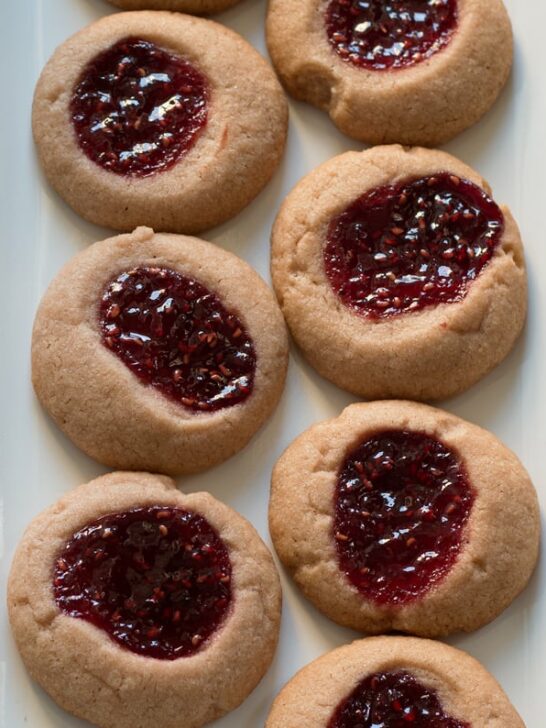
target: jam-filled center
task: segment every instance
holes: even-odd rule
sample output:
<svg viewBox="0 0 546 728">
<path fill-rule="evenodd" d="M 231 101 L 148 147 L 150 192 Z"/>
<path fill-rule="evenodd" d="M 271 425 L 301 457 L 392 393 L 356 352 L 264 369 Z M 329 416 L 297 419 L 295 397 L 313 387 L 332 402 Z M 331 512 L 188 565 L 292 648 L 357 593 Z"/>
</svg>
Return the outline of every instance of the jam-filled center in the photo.
<svg viewBox="0 0 546 728">
<path fill-rule="evenodd" d="M 329 42 L 342 59 L 358 67 L 377 71 L 408 67 L 429 58 L 447 45 L 451 39 L 457 27 L 457 0 L 331 0 L 327 8 L 325 21 Z"/>
<path fill-rule="evenodd" d="M 188 61 L 159 48 L 154 43 L 138 38 L 125 38 L 93 58 L 82 71 L 72 95 L 70 110 L 73 124 L 80 147 L 91 160 L 105 169 L 118 174 L 141 177 L 150 175 L 172 167 L 182 155 L 192 147 L 207 121 L 208 84 L 203 74 Z"/>
<path fill-rule="evenodd" d="M 328 724 L 328 728 L 407 728 L 412 725 L 418 728 L 471 728 L 470 724 L 456 719 L 446 714 L 436 692 L 424 685 L 408 672 L 381 672 L 370 675 L 360 682 L 350 695 L 340 703 Z"/>
<path fill-rule="evenodd" d="M 107 632 L 116 642 L 135 653 L 154 658 L 171 660 L 190 655 L 201 649 L 225 620 L 231 601 L 231 564 L 227 550 L 218 534 L 204 518 L 196 513 L 169 506 L 152 506 L 104 516 L 87 525 L 74 534 L 59 553 L 54 566 L 54 595 L 59 608 L 69 616 L 84 619 Z"/>
<path fill-rule="evenodd" d="M 256 357 L 252 340 L 237 316 L 226 309 L 217 297 L 200 283 L 173 270 L 142 267 L 119 273 L 107 286 L 100 301 L 99 322 L 103 343 L 120 358 L 123 363 L 145 383 L 152 386 L 171 399 L 190 409 L 197 411 L 212 411 L 235 405 L 245 400 L 252 391 L 256 365 Z"/>
<path fill-rule="evenodd" d="M 378 603 L 395 605 L 410 601 L 423 594 L 446 575 L 457 559 L 463 538 L 463 531 L 473 505 L 474 495 L 464 468 L 457 455 L 439 440 L 420 432 L 396 430 L 380 433 L 363 441 L 345 459 L 339 471 L 335 494 L 334 536 L 340 568 L 364 597 Z"/>
<path fill-rule="evenodd" d="M 471 182 L 446 172 L 394 186 L 376 188 L 360 197 L 329 224 L 324 251 L 325 271 L 333 290 L 345 305 L 360 314 L 373 319 L 396 315 L 434 305 L 459 301 L 463 299 L 472 283 L 491 259 L 504 231 L 504 217 L 499 207 L 483 190 Z"/>
</svg>

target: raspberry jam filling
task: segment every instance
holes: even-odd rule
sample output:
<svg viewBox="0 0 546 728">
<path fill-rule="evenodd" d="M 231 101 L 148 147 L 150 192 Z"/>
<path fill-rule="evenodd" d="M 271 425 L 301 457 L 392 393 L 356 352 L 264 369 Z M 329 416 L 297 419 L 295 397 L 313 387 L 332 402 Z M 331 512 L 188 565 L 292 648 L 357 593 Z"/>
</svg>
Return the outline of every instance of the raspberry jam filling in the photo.
<svg viewBox="0 0 546 728">
<path fill-rule="evenodd" d="M 192 147 L 207 121 L 208 84 L 203 74 L 187 61 L 164 51 L 151 42 L 136 38 L 125 38 L 95 57 L 84 69 L 74 90 L 70 105 L 70 113 L 80 147 L 91 160 L 105 169 L 121 175 L 144 177 L 172 167 L 182 155 Z"/>
<path fill-rule="evenodd" d="M 406 728 L 411 725 L 420 728 L 471 728 L 469 723 L 460 721 L 446 714 L 435 691 L 426 687 L 407 672 L 381 672 L 369 676 L 359 683 L 352 693 L 338 706 L 328 725 L 328 728 Z"/>
<path fill-rule="evenodd" d="M 65 544 L 54 565 L 54 592 L 57 605 L 66 615 L 83 619 L 104 630 L 120 645 L 138 654 L 159 659 L 172 660 L 193 654 L 202 648 L 225 620 L 231 601 L 231 565 L 227 549 L 217 533 L 201 515 L 174 507 L 152 506 L 104 516 L 82 528 Z"/>
<path fill-rule="evenodd" d="M 380 187 L 365 193 L 329 224 L 324 251 L 325 271 L 333 290 L 345 305 L 360 314 L 373 319 L 392 316 L 434 305 L 459 301 L 464 298 L 470 285 L 492 258 L 504 230 L 504 216 L 497 204 L 480 188 L 471 182 L 446 172 L 394 186 Z"/>
<path fill-rule="evenodd" d="M 463 534 L 474 500 L 474 493 L 462 464 L 456 454 L 440 441 L 420 432 L 396 430 L 380 433 L 364 441 L 346 457 L 339 471 L 335 495 L 334 535 L 340 568 L 363 596 L 379 604 L 396 605 L 409 602 L 421 596 L 446 575 L 457 559 L 463 539 Z"/>
<path fill-rule="evenodd" d="M 194 411 L 212 411 L 235 405 L 245 400 L 252 392 L 256 363 L 256 358 L 252 340 L 237 317 L 226 309 L 215 295 L 201 284 L 173 270 L 154 268 L 138 268 L 118 274 L 107 286 L 100 303 L 99 322 L 103 343 L 119 357 L 123 363 L 145 383 L 152 386 L 171 399 Z"/>
<path fill-rule="evenodd" d="M 326 11 L 326 29 L 329 42 L 342 59 L 360 68 L 377 71 L 403 68 L 414 65 L 434 55 L 449 43 L 457 27 L 457 0 L 331 0 Z"/>
</svg>

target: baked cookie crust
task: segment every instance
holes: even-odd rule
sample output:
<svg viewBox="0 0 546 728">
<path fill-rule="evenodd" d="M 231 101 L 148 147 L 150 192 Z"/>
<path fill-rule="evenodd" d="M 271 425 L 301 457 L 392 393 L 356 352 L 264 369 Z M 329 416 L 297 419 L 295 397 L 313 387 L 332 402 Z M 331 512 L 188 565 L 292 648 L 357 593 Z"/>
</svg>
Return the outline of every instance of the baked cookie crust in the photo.
<svg viewBox="0 0 546 728">
<path fill-rule="evenodd" d="M 344 305 L 334 292 L 326 275 L 323 254 L 328 224 L 356 199 L 371 189 L 444 172 L 469 180 L 491 196 L 491 188 L 481 176 L 465 164 L 444 152 L 393 145 L 339 155 L 320 166 L 299 182 L 284 201 L 272 230 L 271 272 L 274 288 L 292 335 L 311 365 L 323 376 L 342 388 L 367 399 L 402 398 L 417 400 L 439 400 L 459 394 L 480 380 L 506 357 L 514 345 L 524 325 L 527 307 L 527 281 L 520 233 L 509 208 L 500 206 L 505 219 L 504 231 L 492 258 L 470 285 L 463 300 L 440 304 L 378 320 L 367 319 Z"/>
<path fill-rule="evenodd" d="M 524 728 L 524 723 L 495 679 L 478 661 L 463 651 L 435 641 L 404 637 L 372 637 L 335 649 L 303 668 L 285 686 L 276 698 L 266 723 L 266 728 L 300 728 L 305 725 L 325 728 L 336 707 L 366 676 L 379 672 L 395 670 L 407 671 L 422 683 L 436 692 L 445 710 L 456 719 L 477 727 L 498 728 Z"/>
<path fill-rule="evenodd" d="M 160 10 L 175 11 L 200 15 L 204 15 L 217 13 L 232 7 L 237 4 L 241 0 L 107 0 L 112 4 L 124 10 Z"/>
<path fill-rule="evenodd" d="M 458 0 L 458 27 L 447 46 L 424 61 L 402 69 L 375 71 L 359 68 L 343 60 L 330 45 L 326 32 L 324 16 L 328 4 L 327 0 L 301 0 L 295 5 L 292 0 L 269 0 L 267 23 L 267 43 L 274 66 L 290 94 L 328 112 L 335 125 L 348 136 L 370 144 L 400 143 L 410 145 L 436 146 L 444 143 L 478 121 L 491 107 L 508 79 L 513 59 L 513 44 L 511 24 L 502 0 Z"/>
<path fill-rule="evenodd" d="M 110 467 L 178 474 L 200 471 L 223 461 L 245 446 L 274 410 L 283 390 L 288 358 L 288 342 L 283 318 L 270 289 L 250 266 L 232 254 L 196 238 L 154 233 L 149 228 L 140 228 L 130 234 L 117 236 L 93 245 L 69 261 L 49 287 L 42 300 L 35 319 L 32 344 L 32 362 L 33 382 L 38 398 L 60 428 L 88 455 Z M 139 266 L 166 267 L 196 279 L 214 293 L 243 323 L 254 344 L 256 359 L 253 391 L 244 401 L 230 407 L 202 413 L 187 409 L 145 384 L 111 351 L 102 344 L 98 323 L 98 306 L 106 284 L 118 273 Z"/>
<path fill-rule="evenodd" d="M 490 433 L 451 414 L 420 404 L 398 401 L 351 404 L 336 418 L 316 424 L 302 434 L 286 449 L 273 470 L 269 514 L 270 532 L 279 557 L 307 598 L 333 621 L 351 628 L 374 634 L 396 630 L 424 637 L 441 637 L 458 631 L 471 632 L 496 618 L 523 590 L 531 576 L 538 557 L 540 523 L 537 496 L 527 473 L 515 455 Z M 390 429 L 421 432 L 438 439 L 459 456 L 475 494 L 475 500 L 462 534 L 461 547 L 455 562 L 444 577 L 415 599 L 398 605 L 380 604 L 364 597 L 340 569 L 334 538 L 335 491 L 339 469 L 346 456 L 363 440 Z"/>
<path fill-rule="evenodd" d="M 51 185 L 76 212 L 92 223 L 127 232 L 140 225 L 147 225 L 166 232 L 194 233 L 217 225 L 234 216 L 253 200 L 270 179 L 282 158 L 287 130 L 287 102 L 281 87 L 268 63 L 238 34 L 212 21 L 174 13 L 153 10 L 109 15 L 92 24 L 65 41 L 55 52 L 42 72 L 36 88 L 33 107 L 33 131 L 41 164 Z M 126 37 L 140 37 L 188 61 L 207 78 L 209 86 L 208 121 L 195 144 L 169 169 L 144 177 L 125 177 L 105 169 L 89 159 L 80 147 L 72 125 L 69 108 L 73 90 L 85 66 L 100 53 Z"/>
<path fill-rule="evenodd" d="M 34 519 L 26 531 L 13 560 L 8 588 L 8 605 L 12 630 L 23 660 L 32 677 L 66 710 L 103 728 L 152 728 L 158 724 L 167 728 L 197 728 L 236 708 L 251 692 L 268 669 L 276 648 L 279 628 L 281 597 L 280 584 L 271 555 L 252 526 L 238 514 L 206 493 L 181 494 L 169 478 L 143 473 L 118 472 L 105 475 L 75 489 Z M 232 567 L 233 602 L 227 619 L 202 650 L 189 657 L 170 661 L 143 657 L 121 647 L 102 630 L 84 620 L 68 616 L 60 611 L 54 599 L 52 584 L 53 565 L 63 545 L 79 528 L 103 515 L 147 505 L 179 506 L 203 514 L 220 535 L 229 551 Z"/>
</svg>

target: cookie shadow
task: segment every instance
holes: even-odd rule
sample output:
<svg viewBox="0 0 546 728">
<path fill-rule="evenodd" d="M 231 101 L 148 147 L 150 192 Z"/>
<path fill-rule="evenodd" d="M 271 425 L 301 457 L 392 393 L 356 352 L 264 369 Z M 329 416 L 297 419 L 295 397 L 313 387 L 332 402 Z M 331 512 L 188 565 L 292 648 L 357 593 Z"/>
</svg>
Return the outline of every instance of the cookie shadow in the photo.
<svg viewBox="0 0 546 728">
<path fill-rule="evenodd" d="M 521 410 L 521 388 L 524 382 L 525 370 L 525 362 L 529 359 L 530 339 L 528 327 L 526 325 L 515 346 L 505 359 L 487 375 L 465 392 L 455 397 L 431 404 L 437 407 L 448 410 L 460 417 L 480 425 L 489 430 L 494 423 L 501 431 L 495 433 L 501 437 L 505 423 L 507 433 L 514 419 L 514 415 Z"/>
<path fill-rule="evenodd" d="M 530 664 L 538 664 L 543 657 L 543 644 L 539 636 L 544 632 L 544 619 L 538 608 L 540 596 L 544 589 L 544 560 L 541 555 L 538 566 L 524 592 L 495 620 L 481 629 L 469 635 L 457 635 L 449 639 L 449 643 L 468 652 L 482 663 L 494 676 L 503 688 L 509 689 L 519 677 L 522 682 L 517 691 L 518 700 L 513 693 L 511 699 L 526 725 L 533 725 L 537 715 L 533 710 L 533 704 L 536 697 L 532 681 L 526 680 L 530 675 Z"/>
<path fill-rule="evenodd" d="M 278 168 L 270 181 L 254 200 L 235 217 L 210 231 L 203 233 L 204 237 L 239 255 L 243 249 L 246 259 L 256 267 L 265 278 L 269 278 L 269 270 L 263 270 L 263 247 L 269 248 L 270 232 L 279 209 L 286 196 L 294 186 L 289 180 L 302 178 L 317 166 L 317 154 L 319 163 L 354 147 L 355 143 L 338 132 L 333 125 L 326 114 L 303 103 L 289 100 L 289 123 L 286 147 Z"/>
<path fill-rule="evenodd" d="M 38 457 L 44 456 L 44 468 L 51 462 L 55 463 L 55 470 L 57 474 L 62 473 L 62 482 L 58 482 L 56 487 L 59 491 L 56 497 L 61 497 L 64 491 L 63 483 L 67 483 L 70 488 L 86 483 L 110 470 L 88 456 L 75 445 L 70 439 L 56 424 L 42 407 L 34 394 L 31 405 L 34 413 L 34 425 L 39 431 L 36 436 L 41 448 L 34 455 Z M 53 499 L 53 495 L 50 491 L 48 498 L 44 503 L 44 507 Z M 42 468 L 38 462 L 37 472 L 41 472 Z"/>
<path fill-rule="evenodd" d="M 506 151 L 514 153 L 518 145 L 515 135 L 520 126 L 516 121 L 525 107 L 520 96 L 524 95 L 525 79 L 524 56 L 516 40 L 513 67 L 507 82 L 491 109 L 475 124 L 442 147 L 447 151 L 481 172 L 495 173 L 498 169 L 498 175 L 501 180 L 506 175 Z M 496 156 L 491 155 L 491 147 L 502 149 L 503 153 Z M 517 158 L 513 154 L 514 164 L 517 164 Z"/>
<path fill-rule="evenodd" d="M 501 663 L 506 654 L 517 656 L 521 649 L 522 643 L 530 642 L 537 633 L 538 622 L 540 617 L 536 609 L 540 595 L 543 589 L 545 580 L 543 551 L 542 546 L 537 566 L 528 584 L 522 593 L 514 600 L 510 606 L 491 622 L 475 632 L 470 634 L 456 634 L 445 641 L 469 652 L 487 666 L 496 662 Z M 542 525 L 544 529 L 544 518 Z"/>
<path fill-rule="evenodd" d="M 107 228 L 99 226 L 87 221 L 74 211 L 54 189 L 49 183 L 38 161 L 35 148 L 33 154 L 33 173 L 36 179 L 40 198 L 40 209 L 41 239 L 48 241 L 52 240 L 56 242 L 68 240 L 73 241 L 75 249 L 68 251 L 67 258 L 81 251 L 81 249 L 93 243 L 117 234 L 117 232 Z"/>
<path fill-rule="evenodd" d="M 80 0 L 77 3 L 77 10 L 80 18 L 83 12 L 88 16 L 87 22 L 90 23 L 103 17 L 117 12 L 121 12 L 120 8 L 116 7 L 105 0 Z"/>
<path fill-rule="evenodd" d="M 288 185 L 290 171 L 286 151 L 279 165 L 269 182 L 253 201 L 234 217 L 210 230 L 202 232 L 199 236 L 243 258 L 256 269 L 265 280 L 269 281 L 269 241 L 270 233 L 280 202 L 283 198 Z"/>
</svg>

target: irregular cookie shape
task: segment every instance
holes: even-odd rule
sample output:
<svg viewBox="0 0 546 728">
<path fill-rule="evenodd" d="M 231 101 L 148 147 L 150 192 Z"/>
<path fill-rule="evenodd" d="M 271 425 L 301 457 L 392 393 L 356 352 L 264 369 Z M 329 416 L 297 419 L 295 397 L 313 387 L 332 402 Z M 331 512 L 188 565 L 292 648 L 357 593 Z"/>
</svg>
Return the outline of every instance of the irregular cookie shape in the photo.
<svg viewBox="0 0 546 728">
<path fill-rule="evenodd" d="M 39 399 L 62 430 L 88 455 L 112 467 L 174 473 L 196 472 L 215 465 L 243 448 L 275 408 L 283 389 L 287 364 L 287 338 L 283 319 L 270 289 L 244 261 L 212 244 L 193 238 L 155 233 L 145 227 L 95 244 L 69 262 L 50 286 L 41 303 L 35 321 L 32 350 L 33 383 Z"/>
<path fill-rule="evenodd" d="M 439 642 L 405 637 L 376 637 L 357 641 L 330 652 L 300 670 L 276 697 L 265 728 L 300 728 L 304 725 L 332 728 L 370 728 L 377 726 L 401 728 L 411 725 L 427 728 L 523 728 L 524 724 L 500 686 L 479 662 L 464 652 Z"/>
<path fill-rule="evenodd" d="M 420 400 L 441 399 L 458 394 L 476 383 L 508 355 L 523 328 L 527 305 L 527 284 L 520 233 L 509 209 L 492 201 L 490 187 L 476 172 L 448 154 L 424 149 L 389 146 L 342 154 L 317 168 L 299 183 L 284 201 L 272 231 L 272 275 L 274 287 L 291 332 L 312 366 L 337 385 L 367 399 L 404 398 Z"/>
<path fill-rule="evenodd" d="M 210 228 L 236 215 L 260 192 L 275 171 L 283 152 L 287 126 L 287 104 L 282 90 L 271 68 L 248 43 L 232 31 L 212 21 L 166 12 L 145 11 L 110 15 L 85 28 L 62 44 L 47 63 L 37 84 L 33 108 L 33 130 L 41 163 L 52 186 L 81 216 L 97 224 L 126 232 L 143 223 L 164 231 L 191 233 Z"/>
<path fill-rule="evenodd" d="M 275 652 L 279 628 L 281 591 L 272 557 L 251 524 L 207 493 L 181 494 L 169 478 L 143 473 L 117 473 L 107 474 L 70 492 L 31 522 L 14 557 L 7 591 L 10 620 L 17 645 L 30 674 L 64 709 L 103 728 L 154 728 L 197 728 L 236 708 L 251 692 L 267 670 Z"/>
<path fill-rule="evenodd" d="M 369 633 L 380 633 L 394 630 L 437 638 L 458 631 L 473 631 L 497 617 L 525 587 L 537 562 L 539 538 L 539 516 L 536 492 L 518 458 L 487 431 L 442 411 L 416 403 L 393 401 L 350 405 L 338 418 L 319 423 L 300 435 L 285 451 L 273 470 L 269 516 L 271 533 L 277 553 L 306 596 L 331 619 L 340 624 Z"/>
<path fill-rule="evenodd" d="M 201 15 L 217 13 L 232 7 L 237 4 L 241 0 L 109 0 L 110 3 L 124 10 L 163 10 L 176 11 Z"/>
<path fill-rule="evenodd" d="M 288 91 L 296 98 L 306 101 L 328 112 L 332 120 L 343 133 L 370 144 L 398 143 L 431 146 L 442 144 L 479 120 L 494 103 L 509 76 L 513 57 L 513 42 L 510 22 L 502 0 L 398 0 L 388 3 L 378 0 L 362 3 L 357 0 L 300 0 L 296 5 L 290 0 L 270 0 L 267 21 L 267 42 L 274 65 Z"/>
</svg>

